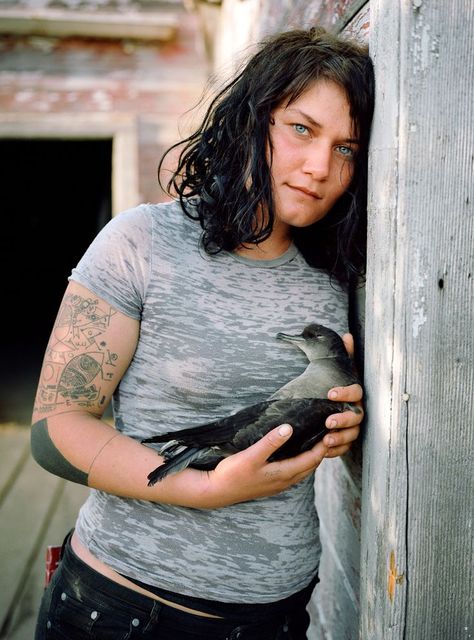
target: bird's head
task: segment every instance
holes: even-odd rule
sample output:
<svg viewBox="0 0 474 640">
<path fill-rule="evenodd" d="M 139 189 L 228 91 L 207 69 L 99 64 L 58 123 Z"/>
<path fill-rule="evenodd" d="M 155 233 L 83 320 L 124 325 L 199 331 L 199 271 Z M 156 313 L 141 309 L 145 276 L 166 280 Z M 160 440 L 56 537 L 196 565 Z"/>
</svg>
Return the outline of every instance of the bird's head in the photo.
<svg viewBox="0 0 474 640">
<path fill-rule="evenodd" d="M 347 352 L 341 337 L 333 330 L 319 324 L 314 323 L 305 327 L 301 334 L 291 335 L 283 333 L 278 333 L 276 338 L 296 345 L 305 353 L 309 361 L 330 357 L 347 357 Z"/>
</svg>

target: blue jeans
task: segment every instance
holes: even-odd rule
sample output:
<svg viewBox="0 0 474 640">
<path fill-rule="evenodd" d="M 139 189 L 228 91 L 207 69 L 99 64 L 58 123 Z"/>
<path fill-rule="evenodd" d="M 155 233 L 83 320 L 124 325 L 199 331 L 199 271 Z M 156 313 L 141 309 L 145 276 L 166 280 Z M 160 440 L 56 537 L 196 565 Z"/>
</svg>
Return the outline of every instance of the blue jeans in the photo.
<svg viewBox="0 0 474 640">
<path fill-rule="evenodd" d="M 43 596 L 36 627 L 35 640 L 125 640 L 138 638 L 149 640 L 305 640 L 309 619 L 306 608 L 317 578 L 302 592 L 280 602 L 267 605 L 243 606 L 241 615 L 234 611 L 229 616 L 229 608 L 222 602 L 223 619 L 213 619 L 181 611 L 118 584 L 92 569 L 75 555 L 70 546 L 66 544 L 62 560 Z M 219 602 L 211 602 L 213 610 L 219 612 Z M 194 600 L 188 606 L 195 607 Z M 182 595 L 179 602 L 184 603 Z"/>
</svg>

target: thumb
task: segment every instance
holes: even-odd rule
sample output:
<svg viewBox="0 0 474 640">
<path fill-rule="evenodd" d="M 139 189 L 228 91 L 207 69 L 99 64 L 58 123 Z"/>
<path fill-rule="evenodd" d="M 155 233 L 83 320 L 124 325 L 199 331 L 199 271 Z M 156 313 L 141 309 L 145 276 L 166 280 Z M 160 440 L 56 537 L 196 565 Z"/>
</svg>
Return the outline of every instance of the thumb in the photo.
<svg viewBox="0 0 474 640">
<path fill-rule="evenodd" d="M 342 336 L 342 337 L 346 350 L 349 356 L 352 357 L 354 356 L 354 339 L 352 334 L 351 333 L 347 333 Z"/>
<path fill-rule="evenodd" d="M 252 451 L 254 459 L 265 461 L 279 448 L 289 439 L 293 431 L 291 425 L 287 424 L 283 424 L 273 429 L 248 449 L 248 451 Z"/>
</svg>

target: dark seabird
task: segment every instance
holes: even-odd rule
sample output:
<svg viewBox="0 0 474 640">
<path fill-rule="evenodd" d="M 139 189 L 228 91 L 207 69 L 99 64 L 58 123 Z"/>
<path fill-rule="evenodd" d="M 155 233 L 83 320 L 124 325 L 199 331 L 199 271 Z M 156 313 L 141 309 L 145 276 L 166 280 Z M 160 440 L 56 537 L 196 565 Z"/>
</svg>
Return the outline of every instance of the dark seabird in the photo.
<svg viewBox="0 0 474 640">
<path fill-rule="evenodd" d="M 249 447 L 275 427 L 285 423 L 292 425 L 293 432 L 289 440 L 270 456 L 269 461 L 288 458 L 310 449 L 328 433 L 325 423 L 328 416 L 335 413 L 355 409 L 354 405 L 327 400 L 328 390 L 335 386 L 345 386 L 358 382 L 351 359 L 348 355 L 341 337 L 333 330 L 318 324 L 309 324 L 299 335 L 277 334 L 277 338 L 296 345 L 306 354 L 309 364 L 303 373 L 283 386 L 265 401 L 247 407 L 231 415 L 206 424 L 167 433 L 142 440 L 143 443 L 166 443 L 159 451 L 166 461 L 148 475 L 148 486 L 153 485 L 170 473 L 175 473 L 189 467 L 205 470 L 213 469 L 224 458 Z"/>
</svg>

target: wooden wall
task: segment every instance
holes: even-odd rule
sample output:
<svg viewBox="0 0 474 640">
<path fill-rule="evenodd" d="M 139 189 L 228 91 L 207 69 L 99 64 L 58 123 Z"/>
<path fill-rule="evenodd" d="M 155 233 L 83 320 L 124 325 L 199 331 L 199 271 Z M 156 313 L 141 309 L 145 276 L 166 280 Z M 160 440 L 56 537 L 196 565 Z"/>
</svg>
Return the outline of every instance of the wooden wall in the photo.
<svg viewBox="0 0 474 640">
<path fill-rule="evenodd" d="M 375 62 L 377 89 L 376 112 L 372 138 L 369 189 L 369 256 L 367 289 L 365 361 L 368 423 L 364 449 L 361 578 L 361 636 L 362 640 L 398 639 L 462 640 L 474 637 L 473 572 L 474 425 L 472 406 L 474 383 L 474 213 L 473 209 L 474 113 L 473 5 L 470 0 L 449 2 L 371 0 L 370 49 Z"/>
</svg>

